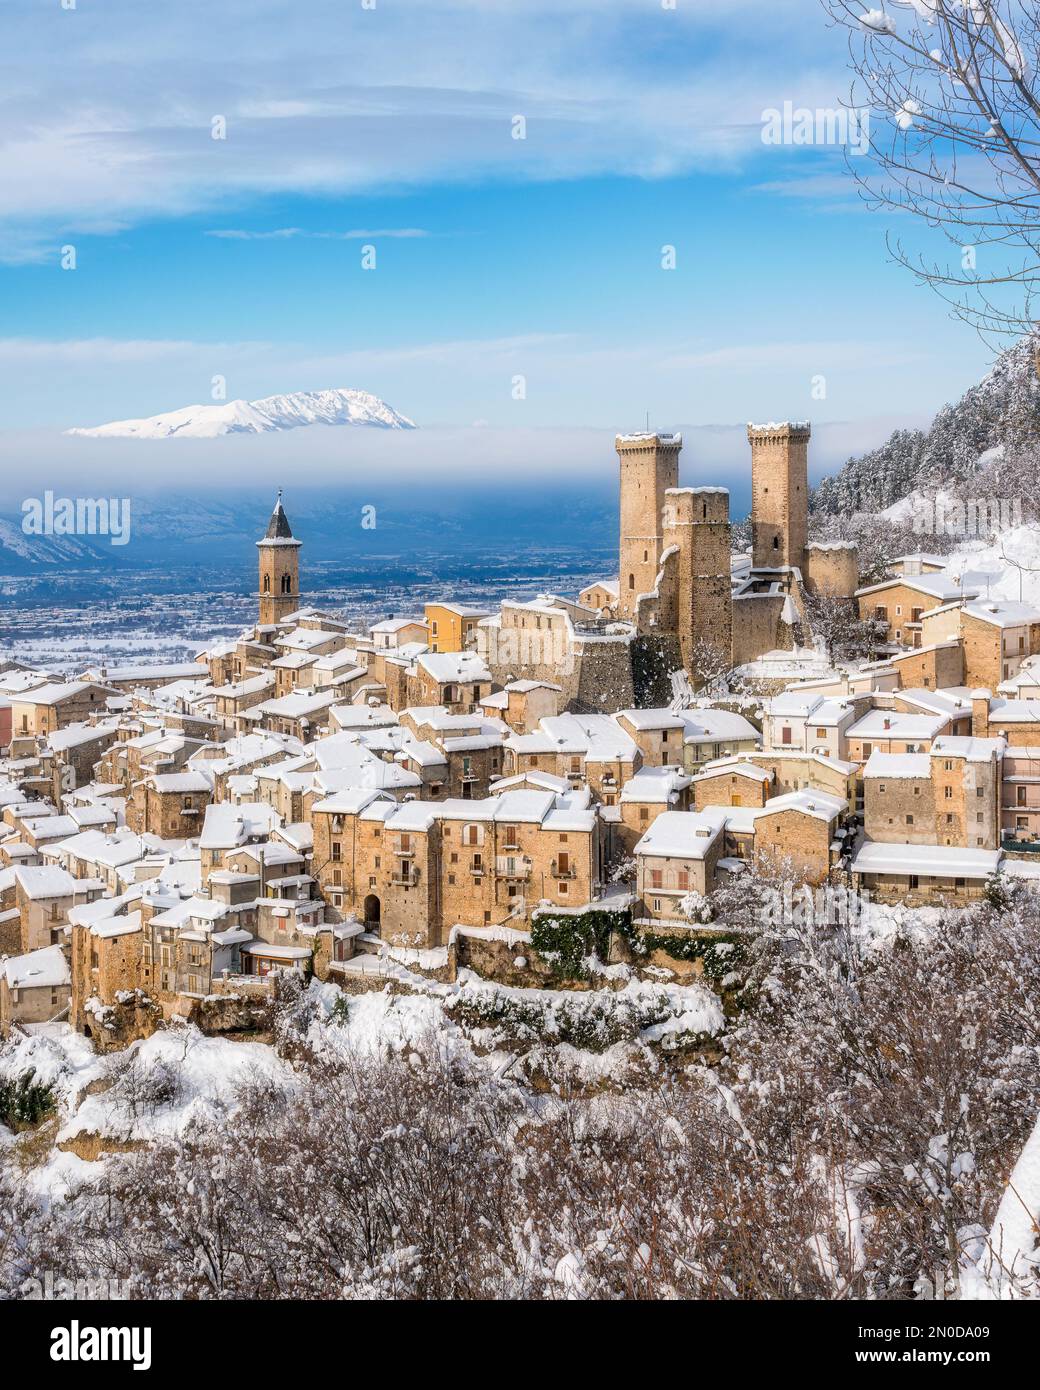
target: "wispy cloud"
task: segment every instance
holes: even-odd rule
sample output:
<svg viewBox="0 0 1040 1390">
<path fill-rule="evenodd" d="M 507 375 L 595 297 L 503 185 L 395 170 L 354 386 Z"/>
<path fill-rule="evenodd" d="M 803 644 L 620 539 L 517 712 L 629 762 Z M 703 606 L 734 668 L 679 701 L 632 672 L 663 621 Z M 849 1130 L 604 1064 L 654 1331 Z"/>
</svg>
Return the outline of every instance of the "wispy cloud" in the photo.
<svg viewBox="0 0 1040 1390">
<path fill-rule="evenodd" d="M 206 235 L 214 238 L 238 241 L 272 241 L 302 239 L 345 241 L 387 239 L 410 239 L 427 238 L 432 234 L 424 229 L 414 228 L 354 229 L 342 231 L 324 231 L 290 227 L 268 230 L 223 229 L 209 230 Z"/>
<path fill-rule="evenodd" d="M 727 0 L 725 17 L 696 4 L 667 9 L 631 0 L 537 0 L 523 6 L 496 0 L 399 3 L 366 10 L 334 0 L 312 0 L 305 22 L 287 22 L 285 5 L 247 0 L 183 0 L 176 6 L 141 6 L 138 0 L 113 0 L 50 17 L 25 3 L 5 19 L 7 42 L 0 63 L 0 259 L 35 259 L 68 235 L 249 203 L 269 194 L 349 194 L 488 180 L 548 180 L 616 174 L 654 178 L 725 166 L 759 152 L 761 105 L 790 94 L 808 105 L 833 100 L 843 80 L 843 57 L 821 63 L 821 27 L 794 21 L 805 0 Z M 775 51 L 781 41 L 786 58 L 782 90 L 777 90 Z M 217 115 L 226 121 L 226 139 L 210 138 Z M 514 139 L 517 115 L 526 119 L 526 139 Z M 291 238 L 311 235 L 291 226 L 274 230 Z M 551 17 L 553 42 L 545 43 L 545 16 Z M 420 231 L 390 228 L 382 236 Z"/>
</svg>

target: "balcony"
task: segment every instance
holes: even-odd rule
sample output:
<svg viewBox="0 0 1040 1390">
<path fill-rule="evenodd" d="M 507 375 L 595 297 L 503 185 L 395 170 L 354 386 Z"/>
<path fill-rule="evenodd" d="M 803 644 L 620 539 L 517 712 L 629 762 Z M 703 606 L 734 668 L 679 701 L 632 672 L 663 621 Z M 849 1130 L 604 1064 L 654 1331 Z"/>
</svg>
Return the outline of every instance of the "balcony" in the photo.
<svg viewBox="0 0 1040 1390">
<path fill-rule="evenodd" d="M 551 865 L 551 876 L 557 879 L 564 880 L 572 880 L 576 878 L 576 870 L 569 866 L 561 869 L 558 862 L 554 860 Z"/>
<path fill-rule="evenodd" d="M 499 857 L 496 862 L 496 876 L 502 878 L 515 881 L 530 881 L 532 870 L 530 862 L 522 859 L 515 859 L 511 864 L 506 857 Z"/>
</svg>

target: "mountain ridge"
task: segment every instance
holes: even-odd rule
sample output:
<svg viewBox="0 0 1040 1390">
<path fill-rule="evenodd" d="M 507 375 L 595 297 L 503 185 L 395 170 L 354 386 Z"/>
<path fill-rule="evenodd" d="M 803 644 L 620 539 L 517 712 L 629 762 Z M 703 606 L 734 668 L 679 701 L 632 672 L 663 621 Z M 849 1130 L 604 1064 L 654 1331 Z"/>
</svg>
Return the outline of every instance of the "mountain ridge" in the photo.
<svg viewBox="0 0 1040 1390">
<path fill-rule="evenodd" d="M 418 428 L 414 422 L 371 393 L 355 388 L 333 388 L 273 395 L 253 401 L 241 399 L 209 405 L 193 405 L 148 417 L 114 421 L 91 427 L 74 427 L 63 431 L 66 435 L 97 438 L 125 437 L 143 439 L 182 437 L 211 438 L 240 433 L 259 434 L 319 424 L 330 426 L 348 425 L 409 430 Z"/>
</svg>

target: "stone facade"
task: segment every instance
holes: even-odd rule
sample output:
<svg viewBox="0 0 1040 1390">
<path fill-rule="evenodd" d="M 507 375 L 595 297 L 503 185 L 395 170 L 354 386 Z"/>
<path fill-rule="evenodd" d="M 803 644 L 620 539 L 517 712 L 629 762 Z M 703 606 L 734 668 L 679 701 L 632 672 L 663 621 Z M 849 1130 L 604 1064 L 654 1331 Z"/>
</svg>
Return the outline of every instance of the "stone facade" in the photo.
<svg viewBox="0 0 1040 1390">
<path fill-rule="evenodd" d="M 807 451 L 810 434 L 810 425 L 785 423 L 778 425 L 748 426 L 748 438 L 752 451 L 752 499 L 753 567 L 759 570 L 787 566 L 803 569 L 807 538 L 808 489 L 807 474 Z"/>
</svg>

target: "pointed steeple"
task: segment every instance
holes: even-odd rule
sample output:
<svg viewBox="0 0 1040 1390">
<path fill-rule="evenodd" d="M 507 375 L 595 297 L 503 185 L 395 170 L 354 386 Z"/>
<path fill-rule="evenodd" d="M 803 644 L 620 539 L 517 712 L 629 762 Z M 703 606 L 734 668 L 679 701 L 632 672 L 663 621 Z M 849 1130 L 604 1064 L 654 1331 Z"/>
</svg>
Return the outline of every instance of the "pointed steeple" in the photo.
<svg viewBox="0 0 1040 1390">
<path fill-rule="evenodd" d="M 270 518 L 264 539 L 293 539 L 292 532 L 286 515 L 282 506 L 282 490 L 279 489 L 275 506 Z"/>
</svg>

